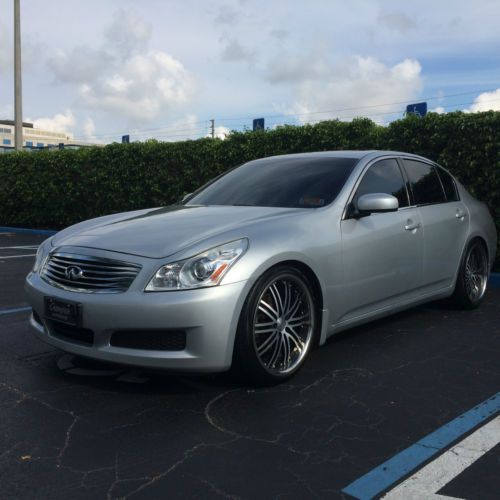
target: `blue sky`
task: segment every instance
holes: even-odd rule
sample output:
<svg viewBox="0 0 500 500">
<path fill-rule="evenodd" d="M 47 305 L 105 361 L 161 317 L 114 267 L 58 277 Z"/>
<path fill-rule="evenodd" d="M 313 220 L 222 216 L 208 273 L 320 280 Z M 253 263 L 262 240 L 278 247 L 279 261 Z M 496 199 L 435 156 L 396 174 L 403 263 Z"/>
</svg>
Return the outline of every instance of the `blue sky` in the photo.
<svg viewBox="0 0 500 500">
<path fill-rule="evenodd" d="M 138 0 L 52 0 L 45 2 L 22 0 L 24 118 L 34 120 L 37 126 L 72 132 L 78 138 L 106 142 L 120 139 L 122 133 L 130 133 L 132 140 L 153 137 L 170 141 L 207 134 L 208 120 L 214 117 L 218 133 L 251 126 L 251 117 L 266 116 L 266 125 L 312 122 L 335 117 L 346 120 L 365 115 L 383 124 L 400 116 L 407 103 L 429 98 L 429 108 L 442 112 L 457 109 L 476 111 L 500 108 L 500 4 L 499 0 L 453 1 L 416 1 L 412 2 L 357 0 L 346 1 L 322 0 L 208 0 L 202 1 Z M 0 29 L 0 115 L 8 119 L 13 116 L 12 2 L 5 2 Z"/>
</svg>

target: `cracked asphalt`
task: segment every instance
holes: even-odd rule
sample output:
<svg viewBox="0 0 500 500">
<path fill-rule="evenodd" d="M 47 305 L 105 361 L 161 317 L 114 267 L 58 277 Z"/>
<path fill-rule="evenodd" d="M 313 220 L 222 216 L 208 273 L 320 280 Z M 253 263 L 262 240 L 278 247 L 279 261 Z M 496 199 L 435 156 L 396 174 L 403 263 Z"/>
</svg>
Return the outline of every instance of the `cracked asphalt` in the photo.
<svg viewBox="0 0 500 500">
<path fill-rule="evenodd" d="M 0 499 L 85 499 L 214 498 L 271 499 L 348 498 L 341 493 L 342 488 L 403 449 L 499 391 L 500 381 L 500 288 L 490 288 L 482 306 L 476 311 L 455 311 L 445 302 L 425 305 L 336 336 L 314 352 L 303 370 L 287 384 L 265 389 L 244 388 L 224 374 L 200 377 L 131 370 L 123 367 L 86 362 L 56 350 L 34 338 L 28 328 L 28 310 L 0 315 Z M 466 498 L 498 498 L 499 445 L 446 487 L 447 495 Z M 22 281 L 32 265 L 34 257 L 4 258 L 25 253 L 26 249 L 0 250 L 0 311 L 25 306 Z M 0 247 L 37 245 L 44 237 L 0 234 Z"/>
</svg>

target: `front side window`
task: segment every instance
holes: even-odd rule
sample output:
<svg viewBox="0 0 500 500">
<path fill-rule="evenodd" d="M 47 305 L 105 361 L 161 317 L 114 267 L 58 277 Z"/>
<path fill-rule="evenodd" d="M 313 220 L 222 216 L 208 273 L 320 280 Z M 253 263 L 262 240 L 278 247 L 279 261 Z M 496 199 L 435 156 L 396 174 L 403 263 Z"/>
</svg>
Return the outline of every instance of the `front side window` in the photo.
<svg viewBox="0 0 500 500">
<path fill-rule="evenodd" d="M 404 180 L 398 164 L 395 159 L 387 159 L 379 161 L 370 167 L 363 177 L 359 185 L 354 198 L 355 204 L 359 197 L 366 194 L 379 193 L 383 193 L 393 195 L 398 199 L 399 207 L 404 207 L 409 206 L 408 194 Z"/>
<path fill-rule="evenodd" d="M 416 160 L 404 159 L 405 168 L 409 178 L 415 202 L 415 204 L 420 205 L 432 204 L 445 202 L 446 198 L 438 174 L 433 166 Z"/>
<path fill-rule="evenodd" d="M 338 158 L 334 157 L 322 158 L 301 158 L 284 156 L 283 158 L 261 159 L 244 164 L 230 171 L 204 188 L 187 201 L 185 205 L 230 205 L 311 208 L 316 208 L 330 204 L 337 197 L 358 160 L 353 158 Z"/>
</svg>

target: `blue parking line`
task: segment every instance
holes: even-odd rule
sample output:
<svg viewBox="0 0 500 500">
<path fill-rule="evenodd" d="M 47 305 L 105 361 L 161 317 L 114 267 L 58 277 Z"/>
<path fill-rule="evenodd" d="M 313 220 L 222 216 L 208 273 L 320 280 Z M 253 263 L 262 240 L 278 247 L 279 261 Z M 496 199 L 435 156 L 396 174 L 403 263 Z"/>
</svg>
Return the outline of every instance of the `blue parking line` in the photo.
<svg viewBox="0 0 500 500">
<path fill-rule="evenodd" d="M 32 229 L 26 228 L 10 227 L 4 226 L 0 226 L 0 233 L 26 233 L 31 234 L 48 235 L 48 236 L 56 234 L 59 231 L 52 230 Z"/>
<path fill-rule="evenodd" d="M 491 273 L 489 279 L 489 285 L 493 286 L 494 287 L 500 287 L 500 273 Z"/>
<path fill-rule="evenodd" d="M 465 434 L 493 415 L 500 411 L 500 392 L 451 421 L 391 458 L 344 488 L 342 492 L 360 500 L 367 500 L 376 497 L 402 478 Z"/>
<path fill-rule="evenodd" d="M 8 309 L 0 309 L 0 316 L 5 315 L 17 313 L 30 311 L 32 308 L 29 306 L 25 306 L 27 307 L 12 308 Z"/>
</svg>

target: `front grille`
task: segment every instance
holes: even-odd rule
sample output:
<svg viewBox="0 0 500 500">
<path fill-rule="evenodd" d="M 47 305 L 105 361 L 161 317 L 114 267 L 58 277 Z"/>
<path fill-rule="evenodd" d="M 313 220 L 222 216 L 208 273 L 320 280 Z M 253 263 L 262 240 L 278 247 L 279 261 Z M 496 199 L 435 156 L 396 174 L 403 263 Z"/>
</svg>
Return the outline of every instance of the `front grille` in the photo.
<svg viewBox="0 0 500 500">
<path fill-rule="evenodd" d="M 124 330 L 122 331 L 116 331 L 112 334 L 110 342 L 111 346 L 135 349 L 167 351 L 180 351 L 186 349 L 186 332 L 182 330 Z"/>
<path fill-rule="evenodd" d="M 94 332 L 89 329 L 77 327 L 54 321 L 50 321 L 50 334 L 55 338 L 88 346 L 92 346 L 94 341 Z"/>
<path fill-rule="evenodd" d="M 119 293 L 127 290 L 141 269 L 140 265 L 121 261 L 60 252 L 56 252 L 49 257 L 40 274 L 41 278 L 50 284 L 67 290 L 91 293 Z"/>
</svg>

